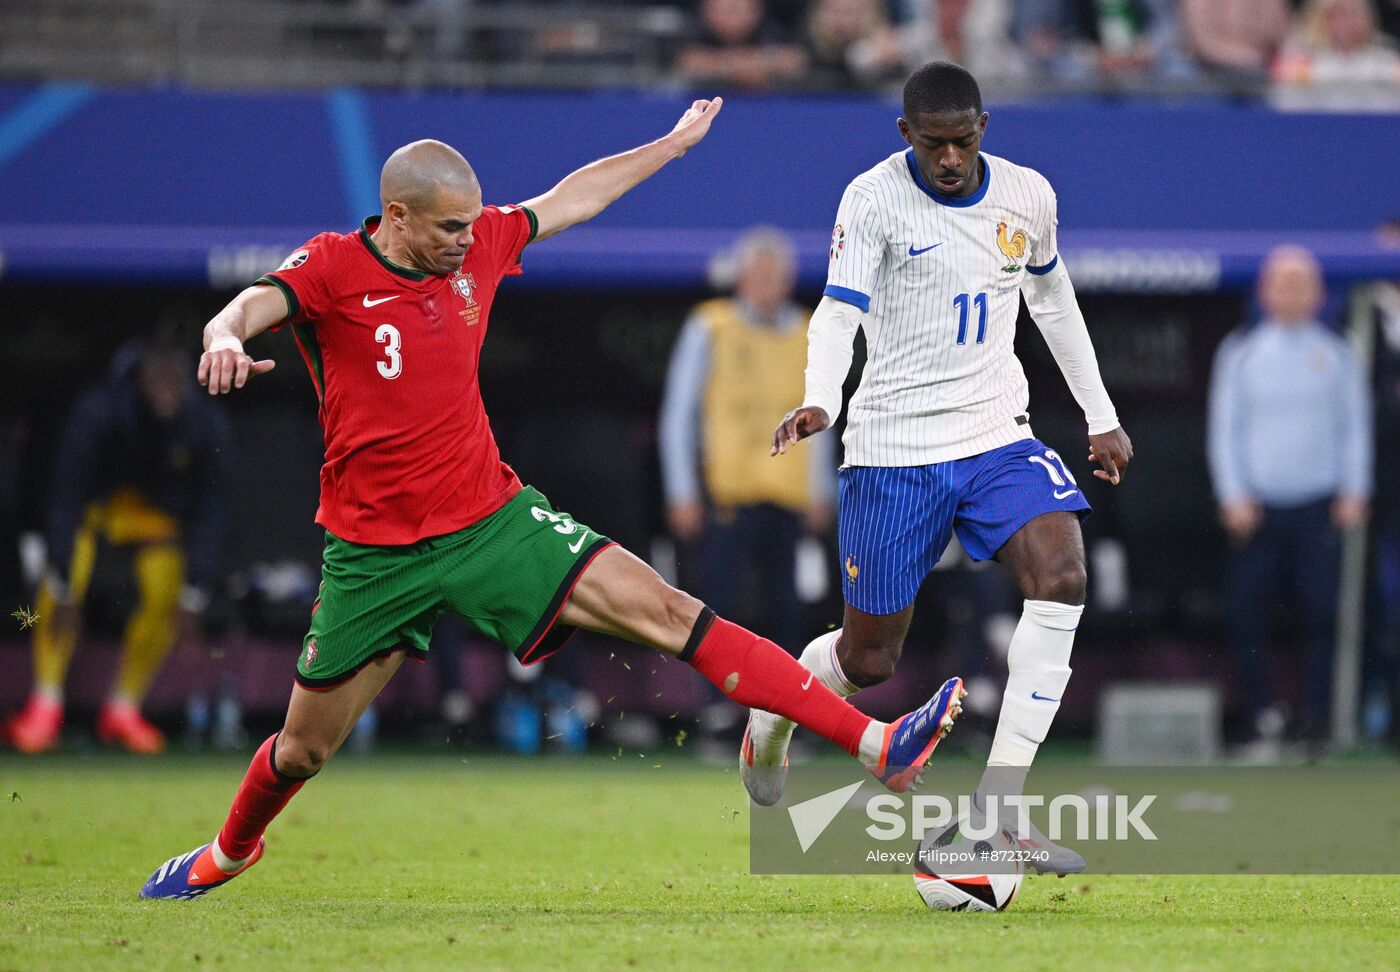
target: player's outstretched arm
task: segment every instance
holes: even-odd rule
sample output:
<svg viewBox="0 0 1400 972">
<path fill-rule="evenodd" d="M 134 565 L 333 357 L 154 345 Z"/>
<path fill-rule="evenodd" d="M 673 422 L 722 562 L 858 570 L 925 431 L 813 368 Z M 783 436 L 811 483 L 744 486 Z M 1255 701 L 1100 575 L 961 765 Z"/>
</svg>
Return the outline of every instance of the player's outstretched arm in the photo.
<svg viewBox="0 0 1400 972">
<path fill-rule="evenodd" d="M 210 395 L 225 394 L 236 388 L 242 388 L 249 377 L 264 374 L 275 367 L 275 360 L 255 360 L 244 351 L 244 342 L 285 319 L 288 313 L 287 300 L 276 287 L 255 284 L 241 292 L 205 326 L 203 339 L 204 351 L 199 362 L 197 375 L 200 385 L 207 387 Z"/>
<path fill-rule="evenodd" d="M 770 455 L 785 454 L 790 446 L 803 439 L 826 430 L 840 413 L 842 405 L 842 389 L 852 361 L 854 337 L 863 313 L 858 307 L 835 298 L 824 295 L 814 312 L 808 326 L 808 354 L 803 405 L 787 413 L 773 433 Z"/>
<path fill-rule="evenodd" d="M 654 174 L 669 162 L 680 157 L 704 138 L 723 104 L 722 97 L 711 100 L 698 100 L 685 112 L 671 132 L 657 140 L 624 153 L 596 161 L 573 172 L 546 193 L 522 203 L 536 215 L 538 225 L 534 240 L 544 239 L 572 226 L 591 219 L 624 194 Z"/>
<path fill-rule="evenodd" d="M 1119 422 L 1116 411 L 1104 385 L 1083 315 L 1077 303 L 1072 284 L 1062 261 L 1058 261 L 1047 273 L 1029 275 L 1022 288 L 1031 315 L 1044 337 L 1073 395 L 1085 414 L 1089 432 L 1090 450 L 1089 459 L 1102 467 L 1093 471 L 1096 477 L 1117 485 L 1133 455 L 1132 444 Z"/>
</svg>

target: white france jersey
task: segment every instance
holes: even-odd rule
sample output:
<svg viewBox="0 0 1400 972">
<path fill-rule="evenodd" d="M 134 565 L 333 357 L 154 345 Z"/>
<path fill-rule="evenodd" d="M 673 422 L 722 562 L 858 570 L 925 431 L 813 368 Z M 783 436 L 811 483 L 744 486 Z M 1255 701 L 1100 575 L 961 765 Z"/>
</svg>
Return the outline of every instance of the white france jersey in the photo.
<svg viewBox="0 0 1400 972">
<path fill-rule="evenodd" d="M 1057 262 L 1055 193 L 1038 172 L 981 152 L 985 175 L 977 191 L 964 199 L 940 195 L 924 183 L 911 150 L 895 154 L 853 180 L 842 197 L 832 238 L 826 294 L 862 309 L 868 359 L 860 386 L 850 402 L 844 444 L 847 465 L 914 466 L 965 458 L 1033 436 L 1026 416 L 1028 391 L 1023 369 L 1012 351 L 1022 283 L 1028 273 L 1047 273 Z"/>
</svg>

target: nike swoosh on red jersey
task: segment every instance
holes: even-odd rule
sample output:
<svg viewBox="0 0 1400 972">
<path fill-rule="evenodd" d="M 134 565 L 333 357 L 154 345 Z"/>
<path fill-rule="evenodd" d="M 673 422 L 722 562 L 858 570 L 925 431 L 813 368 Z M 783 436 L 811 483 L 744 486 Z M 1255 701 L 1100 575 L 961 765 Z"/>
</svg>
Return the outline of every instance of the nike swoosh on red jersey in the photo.
<svg viewBox="0 0 1400 972">
<path fill-rule="evenodd" d="M 397 298 L 402 295 L 393 295 L 375 300 L 371 300 L 367 293 L 363 299 L 363 307 L 369 308 Z"/>
</svg>

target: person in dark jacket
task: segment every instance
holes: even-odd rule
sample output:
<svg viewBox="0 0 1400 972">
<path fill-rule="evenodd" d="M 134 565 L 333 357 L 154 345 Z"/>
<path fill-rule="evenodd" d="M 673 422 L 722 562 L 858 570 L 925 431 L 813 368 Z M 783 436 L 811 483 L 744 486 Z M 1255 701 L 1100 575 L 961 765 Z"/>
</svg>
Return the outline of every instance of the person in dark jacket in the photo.
<svg viewBox="0 0 1400 972">
<path fill-rule="evenodd" d="M 47 512 L 47 568 L 38 593 L 34 629 L 34 687 L 26 707 L 5 725 L 3 737 L 23 753 L 40 753 L 58 746 L 64 715 L 63 685 L 81 630 L 81 612 L 100 550 L 125 549 L 130 557 L 140 598 L 126 625 L 121 666 L 98 720 L 98 737 L 138 753 L 157 753 L 165 747 L 164 736 L 140 714 L 140 704 L 173 643 L 196 637 L 216 571 L 224 533 L 232 459 L 230 436 L 224 414 L 187 378 L 193 371 L 183 351 L 159 341 L 134 341 L 120 347 L 104 382 L 81 395 L 68 421 L 61 444 Z"/>
</svg>

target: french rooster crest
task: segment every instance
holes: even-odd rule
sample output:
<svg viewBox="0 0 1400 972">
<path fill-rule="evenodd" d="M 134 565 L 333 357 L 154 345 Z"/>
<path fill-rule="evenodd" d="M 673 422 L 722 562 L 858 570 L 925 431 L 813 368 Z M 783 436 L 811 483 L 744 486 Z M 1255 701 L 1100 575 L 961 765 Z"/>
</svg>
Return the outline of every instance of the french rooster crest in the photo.
<svg viewBox="0 0 1400 972">
<path fill-rule="evenodd" d="M 1000 250 L 1009 260 L 1008 265 L 1002 268 L 1004 272 L 1011 273 L 1019 271 L 1021 267 L 1018 261 L 1024 258 L 1028 243 L 1027 233 L 1021 229 L 1017 229 L 1008 237 L 1009 225 L 1004 221 L 998 223 L 997 238 L 997 244 Z"/>
</svg>

